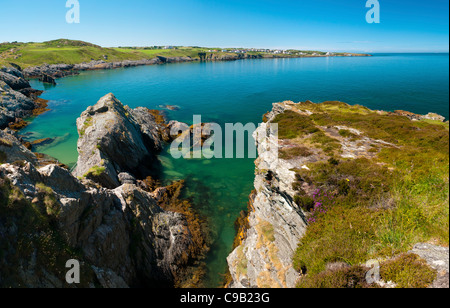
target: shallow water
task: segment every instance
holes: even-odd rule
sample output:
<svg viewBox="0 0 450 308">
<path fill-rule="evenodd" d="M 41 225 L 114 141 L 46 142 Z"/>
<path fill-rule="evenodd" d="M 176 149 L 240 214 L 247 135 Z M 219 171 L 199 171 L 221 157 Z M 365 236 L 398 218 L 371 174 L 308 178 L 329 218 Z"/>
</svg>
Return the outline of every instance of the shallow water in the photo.
<svg viewBox="0 0 450 308">
<path fill-rule="evenodd" d="M 382 54 L 370 57 L 247 60 L 232 62 L 171 64 L 102 71 L 85 72 L 80 75 L 59 79 L 56 87 L 47 87 L 42 97 L 49 100 L 50 111 L 38 117 L 22 132 L 31 140 L 47 137 L 57 137 L 56 143 L 38 150 L 58 159 L 65 164 L 72 165 L 77 161 L 77 138 L 76 119 L 87 107 L 96 103 L 100 97 L 111 92 L 126 105 L 133 107 L 143 106 L 157 110 L 159 105 L 177 105 L 181 109 L 177 111 L 167 111 L 169 118 L 191 123 L 193 115 L 202 115 L 202 122 L 231 123 L 260 123 L 263 114 L 270 110 L 272 103 L 285 100 L 322 102 L 328 100 L 338 100 L 353 104 L 362 104 L 372 109 L 393 110 L 401 109 L 423 114 L 434 111 L 449 118 L 449 54 L 428 55 L 420 54 Z M 230 251 L 235 233 L 233 224 L 240 211 L 247 208 L 248 197 L 253 187 L 254 169 L 253 159 L 175 160 L 165 150 L 159 157 L 164 167 L 164 180 L 187 179 L 187 195 L 193 197 L 196 207 L 209 217 L 215 236 L 215 243 L 208 258 L 209 277 L 205 283 L 209 286 L 218 286 L 226 269 L 226 258 Z M 44 89 L 42 84 L 35 80 L 31 82 L 33 88 Z"/>
</svg>

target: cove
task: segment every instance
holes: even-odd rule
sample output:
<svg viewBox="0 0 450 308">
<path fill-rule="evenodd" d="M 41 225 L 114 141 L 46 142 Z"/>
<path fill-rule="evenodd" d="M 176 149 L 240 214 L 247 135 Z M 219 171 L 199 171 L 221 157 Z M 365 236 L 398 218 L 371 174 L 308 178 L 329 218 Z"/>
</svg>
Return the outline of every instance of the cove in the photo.
<svg viewBox="0 0 450 308">
<path fill-rule="evenodd" d="M 334 100 L 363 105 L 373 109 L 394 110 L 401 109 L 423 114 L 434 111 L 448 118 L 449 114 L 448 68 L 449 60 L 448 54 L 380 54 L 373 57 L 313 58 L 250 60 L 230 62 L 185 63 L 88 72 L 57 80 L 58 86 L 45 87 L 35 79 L 30 84 L 35 88 L 45 90 L 42 98 L 49 100 L 50 111 L 38 117 L 21 132 L 30 141 L 45 138 L 57 138 L 55 142 L 36 150 L 57 158 L 72 167 L 77 159 L 76 144 L 78 137 L 75 121 L 87 107 L 95 104 L 99 98 L 110 92 L 114 93 L 117 98 L 132 108 L 140 106 L 156 109 L 161 105 L 177 105 L 181 109 L 167 112 L 169 118 L 188 123 L 192 122 L 193 115 L 201 115 L 204 122 L 224 123 L 261 123 L 263 114 L 270 110 L 272 103 L 285 100 L 300 101 L 310 100 L 316 102 Z M 246 209 L 249 194 L 253 188 L 254 170 L 253 159 L 173 159 L 166 148 L 159 158 L 163 166 L 163 177 L 165 181 L 186 179 L 186 196 L 192 198 L 196 208 L 208 217 L 215 241 L 207 260 L 208 274 L 205 284 L 211 287 L 219 286 L 226 271 L 226 258 L 230 252 L 235 234 L 234 223 L 240 212 Z"/>
</svg>

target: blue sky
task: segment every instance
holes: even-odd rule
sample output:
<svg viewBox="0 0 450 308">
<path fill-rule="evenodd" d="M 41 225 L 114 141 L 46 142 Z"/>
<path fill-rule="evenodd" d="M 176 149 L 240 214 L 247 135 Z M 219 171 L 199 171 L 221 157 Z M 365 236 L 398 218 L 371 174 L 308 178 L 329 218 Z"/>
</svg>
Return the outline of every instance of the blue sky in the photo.
<svg viewBox="0 0 450 308">
<path fill-rule="evenodd" d="M 66 13 L 65 0 L 0 0 L 0 41 L 41 41 L 63 38 L 84 40 L 104 46 L 192 45 L 212 47 L 255 47 L 308 49 L 332 51 L 393 52 L 449 52 L 449 0 L 379 0 L 381 7 L 381 24 L 368 24 L 364 18 L 368 10 L 365 6 L 367 0 L 179 0 L 108 0 L 79 0 L 81 11 L 81 24 L 67 24 L 65 18 Z"/>
</svg>

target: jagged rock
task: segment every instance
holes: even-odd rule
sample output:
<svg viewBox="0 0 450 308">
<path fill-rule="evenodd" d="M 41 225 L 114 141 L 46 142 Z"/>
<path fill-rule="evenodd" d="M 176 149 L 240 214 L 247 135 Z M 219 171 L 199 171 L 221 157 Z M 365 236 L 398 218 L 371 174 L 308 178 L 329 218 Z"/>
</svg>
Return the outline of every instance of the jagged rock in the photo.
<svg viewBox="0 0 450 308">
<path fill-rule="evenodd" d="M 22 191 L 29 202 L 38 199 L 39 193 L 38 183 L 50 188 L 60 206 L 60 212 L 57 218 L 57 224 L 61 234 L 68 244 L 82 252 L 83 261 L 96 267 L 95 272 L 102 285 L 121 287 L 140 284 L 151 285 L 170 286 L 181 267 L 183 258 L 192 242 L 185 217 L 181 214 L 165 211 L 159 207 L 152 194 L 144 191 L 132 184 L 125 184 L 113 190 L 90 188 L 74 177 L 65 169 L 52 165 L 37 169 L 30 163 L 26 163 L 24 167 L 6 164 L 0 166 L 0 178 L 5 178 Z M 34 274 L 26 272 L 28 286 L 42 286 L 42 280 L 37 280 Z M 50 286 L 59 287 L 56 279 Z M 0 233 L 3 227 L 0 220 Z"/>
<path fill-rule="evenodd" d="M 42 74 L 42 75 L 39 79 L 41 82 L 56 85 L 56 82 L 54 78 L 46 74 Z"/>
<path fill-rule="evenodd" d="M 13 163 L 19 161 L 28 161 L 33 163 L 37 163 L 37 159 L 35 155 L 29 150 L 24 146 L 21 143 L 15 136 L 11 134 L 6 130 L 4 131 L 0 130 L 0 163 Z"/>
<path fill-rule="evenodd" d="M 3 71 L 5 73 L 15 76 L 15 77 L 24 79 L 24 76 L 22 72 L 20 67 L 16 66 L 18 67 L 6 67 L 0 68 L 0 71 Z"/>
<path fill-rule="evenodd" d="M 139 125 L 142 134 L 144 138 L 144 142 L 151 147 L 154 151 L 158 151 L 162 150 L 162 145 L 163 139 L 162 132 L 167 128 L 163 125 L 157 123 L 154 115 L 150 113 L 149 109 L 143 107 L 139 107 L 135 109 L 128 109 L 133 116 L 136 121 Z"/>
<path fill-rule="evenodd" d="M 80 136 L 78 143 L 79 158 L 74 174 L 80 178 L 91 173 L 97 173 L 93 180 L 108 188 L 114 188 L 120 185 L 118 177 L 119 173 L 126 172 L 139 176 L 148 173 L 154 160 L 155 146 L 158 142 L 151 127 L 152 121 L 148 126 L 144 125 L 145 120 L 141 119 L 142 127 L 133 116 L 134 112 L 123 106 L 121 102 L 116 99 L 113 94 L 108 94 L 99 100 L 97 104 L 87 109 L 77 120 L 77 125 Z"/>
<path fill-rule="evenodd" d="M 27 117 L 31 115 L 33 110 L 36 106 L 33 100 L 27 97 L 21 93 L 12 89 L 8 84 L 1 80 L 0 81 L 0 129 L 6 128 L 9 123 L 13 122 L 17 119 Z"/>
<path fill-rule="evenodd" d="M 123 279 L 114 272 L 109 269 L 102 269 L 94 266 L 92 267 L 95 273 L 98 280 L 103 288 L 124 289 L 129 288 L 129 287 Z"/>
<path fill-rule="evenodd" d="M 292 267 L 292 258 L 300 240 L 306 231 L 306 220 L 302 211 L 292 200 L 293 195 L 292 184 L 295 180 L 295 172 L 290 170 L 294 167 L 289 163 L 278 158 L 277 152 L 273 148 L 279 146 L 275 136 L 267 133 L 269 128 L 268 124 L 264 122 L 255 132 L 255 138 L 257 142 L 259 157 L 256 161 L 257 174 L 255 178 L 255 194 L 252 198 L 251 206 L 253 210 L 249 216 L 249 227 L 245 238 L 242 242 L 230 255 L 227 260 L 233 281 L 229 287 L 246 288 L 267 287 L 284 288 L 294 288 L 300 276 Z M 271 119 L 284 110 L 275 108 L 269 116 Z"/>
<path fill-rule="evenodd" d="M 118 178 L 121 184 L 136 184 L 136 178 L 130 174 L 125 172 L 118 174 Z"/>
<path fill-rule="evenodd" d="M 400 110 L 398 110 L 394 112 L 394 113 L 401 116 L 404 116 L 414 121 L 418 121 L 426 119 L 429 120 L 433 120 L 443 122 L 445 121 L 445 117 L 442 116 L 435 113 L 431 113 L 431 112 L 426 115 L 421 115 L 406 111 Z"/>
<path fill-rule="evenodd" d="M 80 136 L 78 148 L 80 154 L 77 167 L 73 175 L 68 170 L 57 165 L 51 164 L 41 168 L 36 167 L 37 160 L 34 154 L 20 144 L 16 137 L 6 131 L 0 131 L 0 150 L 5 154 L 6 164 L 0 165 L 0 180 L 7 179 L 13 186 L 21 191 L 29 203 L 43 202 L 43 191 L 47 194 L 51 194 L 58 210 L 55 222 L 61 236 L 69 245 L 81 253 L 85 266 L 91 266 L 100 284 L 105 287 L 148 286 L 173 286 L 175 278 L 180 272 L 187 261 L 189 248 L 193 243 L 192 238 L 185 216 L 179 213 L 164 211 L 158 204 L 167 189 L 163 187 L 159 188 L 153 193 L 147 192 L 136 186 L 136 175 L 147 176 L 150 169 L 155 167 L 152 160 L 157 150 L 161 148 L 161 129 L 165 129 L 165 125 L 156 123 L 154 116 L 146 108 L 131 109 L 123 105 L 110 93 L 104 97 L 94 106 L 88 108 L 77 121 Z M 43 286 L 60 287 L 66 283 L 55 276 L 49 269 L 42 280 L 42 272 L 38 274 L 29 259 L 19 260 L 23 265 L 22 281 L 26 286 L 35 287 Z M 0 239 L 5 232 L 12 232 L 17 237 L 18 228 L 7 229 L 0 218 Z M 8 164 L 16 160 L 24 160 L 22 164 Z M 10 90 L 9 86 L 3 83 L 1 88 Z"/>
<path fill-rule="evenodd" d="M 14 74 L 3 72 L 5 71 L 0 70 L 0 81 L 4 82 L 8 85 L 14 90 L 18 90 L 26 88 L 30 88 L 30 86 L 29 82 L 24 79 L 22 74 L 17 70 L 12 68 L 11 68 L 6 71 L 11 72 Z M 22 77 L 17 77 L 17 76 L 21 76 Z"/>
</svg>

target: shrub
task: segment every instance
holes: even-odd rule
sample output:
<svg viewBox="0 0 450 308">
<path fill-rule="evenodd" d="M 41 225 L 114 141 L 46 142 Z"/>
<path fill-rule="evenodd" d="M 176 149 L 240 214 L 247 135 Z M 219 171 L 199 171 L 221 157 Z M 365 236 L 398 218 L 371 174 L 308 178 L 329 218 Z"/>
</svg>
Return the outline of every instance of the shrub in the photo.
<svg viewBox="0 0 450 308">
<path fill-rule="evenodd" d="M 312 201 L 313 199 L 314 204 L 311 212 L 311 216 L 308 220 L 309 223 L 314 223 L 329 211 L 335 204 L 335 199 L 333 195 L 326 192 L 322 192 L 319 188 L 313 194 Z"/>
<path fill-rule="evenodd" d="M 306 212 L 310 212 L 314 207 L 315 203 L 313 199 L 310 197 L 306 195 L 301 195 L 297 194 L 294 198 L 294 202 L 304 211 Z"/>
<path fill-rule="evenodd" d="M 366 281 L 365 276 L 367 272 L 367 268 L 358 265 L 356 266 L 348 267 L 340 269 L 334 270 L 329 270 L 322 272 L 317 275 L 307 275 L 302 277 L 297 287 L 300 288 L 319 288 L 323 289 L 332 288 L 368 288 L 370 287 Z"/>
<path fill-rule="evenodd" d="M 97 177 L 101 176 L 106 170 L 106 168 L 105 167 L 97 166 L 94 166 L 88 170 L 88 172 L 83 176 L 87 178 L 92 176 Z"/>
<path fill-rule="evenodd" d="M 429 267 L 425 261 L 415 254 L 402 254 L 402 255 L 392 260 L 390 260 L 382 264 L 380 273 L 383 280 L 386 281 L 391 281 L 397 284 L 397 288 L 426 288 L 432 284 L 437 275 L 437 272 Z"/>
<path fill-rule="evenodd" d="M 320 131 L 308 116 L 302 115 L 292 111 L 285 111 L 284 113 L 277 115 L 273 121 L 273 123 L 278 123 L 279 127 L 278 136 L 281 139 L 294 139 L 298 137 L 315 133 Z"/>
<path fill-rule="evenodd" d="M 313 154 L 307 147 L 301 146 L 300 147 L 296 147 L 287 149 L 281 149 L 279 152 L 280 158 L 285 159 L 291 159 L 299 157 L 308 157 L 312 155 Z"/>
<path fill-rule="evenodd" d="M 355 138 L 358 136 L 350 131 L 350 130 L 343 129 L 339 130 L 340 137 L 341 136 L 345 138 Z"/>
<path fill-rule="evenodd" d="M 319 132 L 314 133 L 310 139 L 312 143 L 314 143 L 319 144 L 322 149 L 323 149 L 325 153 L 329 153 L 329 154 L 334 152 L 334 150 L 340 150 L 342 146 L 341 145 L 338 140 L 335 139 L 328 136 L 323 132 L 321 131 L 317 131 Z"/>
<path fill-rule="evenodd" d="M 357 207 L 353 208 L 347 208 L 337 205 L 329 210 L 326 215 L 321 216 L 315 223 L 310 224 L 305 235 L 300 241 L 297 251 L 294 256 L 293 260 L 295 269 L 299 271 L 307 269 L 308 275 L 316 275 L 325 270 L 328 263 L 333 262 L 344 262 L 351 265 L 363 264 L 368 260 L 372 258 L 372 254 L 377 253 L 372 250 L 379 242 L 376 236 L 376 228 L 373 227 L 378 223 L 380 213 L 376 211 Z"/>
</svg>

